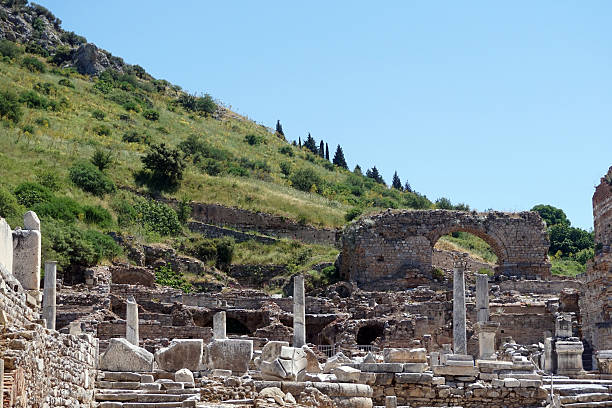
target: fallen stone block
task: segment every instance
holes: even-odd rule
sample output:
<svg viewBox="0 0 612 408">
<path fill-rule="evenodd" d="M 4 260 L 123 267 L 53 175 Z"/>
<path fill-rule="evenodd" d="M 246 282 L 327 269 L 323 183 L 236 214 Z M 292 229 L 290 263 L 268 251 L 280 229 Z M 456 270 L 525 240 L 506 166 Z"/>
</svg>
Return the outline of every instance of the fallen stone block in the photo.
<svg viewBox="0 0 612 408">
<path fill-rule="evenodd" d="M 123 338 L 114 338 L 110 339 L 108 349 L 100 356 L 99 369 L 105 371 L 119 371 L 132 372 L 136 371 L 143 372 L 152 372 L 154 355 L 143 348 L 133 345 Z"/>
<path fill-rule="evenodd" d="M 333 373 L 336 377 L 339 382 L 344 382 L 355 383 L 359 382 L 361 371 L 357 369 L 351 367 L 345 366 L 341 366 L 333 369 Z"/>
<path fill-rule="evenodd" d="M 417 348 L 413 349 L 403 348 L 384 348 L 383 351 L 383 358 L 385 363 L 427 363 L 427 353 L 425 348 Z"/>
<path fill-rule="evenodd" d="M 190 383 L 194 383 L 194 378 L 193 373 L 189 370 L 190 369 L 185 368 L 178 370 L 175 374 L 175 381 L 177 382 Z"/>
<path fill-rule="evenodd" d="M 408 373 L 421 373 L 425 371 L 428 367 L 427 363 L 404 363 L 403 366 L 403 372 Z"/>
<path fill-rule="evenodd" d="M 516 379 L 512 378 L 507 378 L 503 380 L 503 386 L 507 388 L 511 388 L 520 387 L 520 381 Z"/>
<path fill-rule="evenodd" d="M 404 368 L 402 363 L 364 363 L 358 364 L 356 368 L 360 369 L 360 370 L 365 372 L 386 373 L 384 372 L 391 373 L 398 373 L 403 372 Z M 353 366 L 353 364 L 348 364 L 349 366 Z"/>
<path fill-rule="evenodd" d="M 531 388 L 531 387 L 536 388 L 541 387 L 542 385 L 542 380 L 526 379 L 519 379 L 520 385 L 520 387 Z"/>
<path fill-rule="evenodd" d="M 479 373 L 476 367 L 472 366 L 435 366 L 432 368 L 434 375 L 439 376 L 471 376 L 478 377 Z"/>
<path fill-rule="evenodd" d="M 261 361 L 271 362 L 280 356 L 282 346 L 283 347 L 288 347 L 289 343 L 285 341 L 268 341 L 262 349 L 260 357 Z"/>
<path fill-rule="evenodd" d="M 212 374 L 213 377 L 229 377 L 232 375 L 232 371 L 231 370 L 219 369 L 214 369 L 211 374 Z"/>
<path fill-rule="evenodd" d="M 352 360 L 345 356 L 343 353 L 340 352 L 335 355 L 329 358 L 324 365 L 323 370 L 324 373 L 328 374 L 332 372 L 333 368 L 338 367 L 344 365 L 352 364 Z"/>
<path fill-rule="evenodd" d="M 432 383 L 433 379 L 433 374 L 429 373 L 396 373 L 395 376 L 395 382 L 398 384 L 425 384 Z"/>
<path fill-rule="evenodd" d="M 253 355 L 253 340 L 229 339 L 216 339 L 207 345 L 206 350 L 206 356 L 207 366 L 211 369 L 226 369 L 238 374 L 246 373 Z"/>
<path fill-rule="evenodd" d="M 174 372 L 186 368 L 192 371 L 196 371 L 200 369 L 202 363 L 203 345 L 203 340 L 199 339 L 176 339 L 171 342 L 169 346 L 158 350 L 155 355 L 155 359 L 160 369 Z"/>
<path fill-rule="evenodd" d="M 320 373 L 323 371 L 321 365 L 318 360 L 316 355 L 313 350 L 306 345 L 302 346 L 302 348 L 305 352 L 307 361 L 307 365 L 306 369 L 307 373 Z"/>
</svg>

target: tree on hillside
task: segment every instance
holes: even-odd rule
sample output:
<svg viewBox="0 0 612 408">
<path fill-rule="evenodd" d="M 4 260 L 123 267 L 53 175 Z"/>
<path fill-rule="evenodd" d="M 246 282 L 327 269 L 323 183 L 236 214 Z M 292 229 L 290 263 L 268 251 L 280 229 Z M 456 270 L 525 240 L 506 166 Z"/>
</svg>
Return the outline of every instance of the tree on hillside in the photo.
<svg viewBox="0 0 612 408">
<path fill-rule="evenodd" d="M 156 188 L 162 190 L 176 187 L 182 179 L 185 168 L 185 164 L 182 152 L 176 149 L 169 148 L 163 143 L 159 145 L 151 145 L 150 152 L 141 158 L 144 168 L 150 171 L 152 184 Z"/>
<path fill-rule="evenodd" d="M 357 164 L 356 163 L 355 169 L 354 167 L 353 173 L 361 176 L 363 175 L 361 167 Z"/>
<path fill-rule="evenodd" d="M 413 192 L 412 188 L 411 187 L 411 186 L 408 181 L 406 181 L 404 187 L 404 191 L 411 192 Z"/>
<path fill-rule="evenodd" d="M 382 184 L 386 184 L 375 165 L 373 168 L 366 171 L 366 177 L 373 179 L 376 182 Z"/>
<path fill-rule="evenodd" d="M 397 173 L 397 171 L 395 171 L 393 176 L 392 183 L 392 188 L 402 191 L 403 189 L 401 181 Z"/>
<path fill-rule="evenodd" d="M 319 150 L 318 150 L 320 157 L 324 158 L 325 156 L 325 151 L 324 144 L 323 140 L 321 140 L 319 146 Z"/>
<path fill-rule="evenodd" d="M 571 223 L 562 209 L 549 205 L 540 204 L 533 207 L 531 210 L 532 211 L 538 212 L 541 217 L 546 223 L 549 228 L 555 225 L 562 224 L 560 225 L 570 226 Z"/>
<path fill-rule="evenodd" d="M 318 154 L 318 150 L 315 139 L 309 133 L 307 138 L 305 142 L 304 143 L 304 147 L 311 151 L 314 154 Z"/>
<path fill-rule="evenodd" d="M 280 125 L 280 120 L 277 120 L 276 129 L 276 133 L 279 135 L 284 137 L 284 133 L 283 131 L 281 123 Z"/>
<path fill-rule="evenodd" d="M 451 200 L 445 197 L 441 197 L 435 201 L 436 208 L 441 209 L 445 209 L 450 210 L 454 209 L 453 204 L 452 206 Z"/>
<path fill-rule="evenodd" d="M 333 160 L 333 164 L 339 167 L 346 169 L 348 169 L 348 167 L 344 156 L 343 151 L 340 145 L 338 145 Z"/>
<path fill-rule="evenodd" d="M 302 145 L 301 139 L 299 136 L 298 140 L 299 139 L 298 143 L 298 147 L 300 147 L 301 149 Z"/>
<path fill-rule="evenodd" d="M 329 144 L 325 143 L 325 159 L 329 161 L 330 160 L 329 157 L 329 150 L 328 145 Z"/>
</svg>

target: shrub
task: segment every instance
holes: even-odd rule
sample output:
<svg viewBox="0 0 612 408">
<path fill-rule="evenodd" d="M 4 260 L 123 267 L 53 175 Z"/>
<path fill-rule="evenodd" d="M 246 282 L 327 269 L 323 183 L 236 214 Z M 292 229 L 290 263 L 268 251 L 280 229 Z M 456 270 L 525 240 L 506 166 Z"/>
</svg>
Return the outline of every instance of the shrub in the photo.
<svg viewBox="0 0 612 408">
<path fill-rule="evenodd" d="M 26 134 L 32 135 L 34 133 L 35 129 L 33 125 L 31 125 L 27 124 L 29 125 L 24 125 L 22 128 L 23 133 Z"/>
<path fill-rule="evenodd" d="M 23 52 L 20 47 L 19 47 L 13 42 L 5 39 L 1 39 L 3 40 L 0 40 L 0 55 L 10 58 L 15 58 L 18 56 Z"/>
<path fill-rule="evenodd" d="M 291 163 L 289 162 L 280 162 L 279 164 L 281 172 L 285 177 L 288 177 L 290 175 L 291 171 Z"/>
<path fill-rule="evenodd" d="M 216 241 L 217 255 L 216 266 L 222 270 L 228 270 L 231 264 L 233 257 L 235 242 L 233 238 L 229 237 L 225 237 L 220 239 Z"/>
<path fill-rule="evenodd" d="M 432 272 L 432 276 L 434 279 L 443 280 L 445 276 L 444 272 L 439 268 L 433 268 L 431 274 Z"/>
<path fill-rule="evenodd" d="M 48 118 L 43 117 L 35 119 L 35 123 L 40 126 L 48 128 L 50 126 L 50 122 Z"/>
<path fill-rule="evenodd" d="M 90 224 L 95 224 L 102 228 L 106 228 L 111 226 L 113 221 L 111 214 L 104 208 L 98 205 L 93 206 L 89 205 L 83 207 L 84 221 Z"/>
<path fill-rule="evenodd" d="M 316 188 L 321 184 L 321 180 L 319 176 L 315 172 L 315 171 L 309 168 L 303 168 L 298 170 L 292 174 L 290 179 L 293 187 L 299 190 L 307 192 L 310 191 L 313 187 Z"/>
<path fill-rule="evenodd" d="M 197 97 L 194 95 L 182 94 L 177 101 L 183 108 L 189 111 L 199 112 L 197 113 L 211 114 L 215 112 L 218 108 L 217 104 L 214 101 L 210 95 L 206 94 L 202 97 Z"/>
<path fill-rule="evenodd" d="M 49 58 L 49 61 L 54 64 L 59 66 L 63 64 L 68 61 L 72 60 L 73 53 L 73 49 L 67 46 L 62 45 L 56 48 L 55 52 L 51 58 Z"/>
<path fill-rule="evenodd" d="M 25 91 L 21 93 L 19 100 L 20 102 L 25 104 L 28 108 L 37 109 L 45 109 L 50 106 L 50 101 L 46 98 L 40 95 L 36 91 L 30 90 L 32 91 Z"/>
<path fill-rule="evenodd" d="M 104 119 L 106 115 L 103 111 L 99 110 L 95 110 L 93 111 L 92 112 L 92 117 L 98 120 L 102 120 Z"/>
<path fill-rule="evenodd" d="M 106 169 L 111 165 L 113 160 L 111 151 L 105 152 L 99 149 L 97 149 L 92 156 L 91 162 L 102 172 Z"/>
<path fill-rule="evenodd" d="M 352 207 L 345 215 L 345 219 L 348 223 L 349 222 L 360 216 L 363 212 L 363 209 L 358 207 Z"/>
<path fill-rule="evenodd" d="M 69 80 L 65 78 L 61 78 L 58 82 L 58 84 L 69 88 L 75 88 L 74 84 Z"/>
<path fill-rule="evenodd" d="M 220 174 L 223 170 L 223 166 L 218 162 L 212 159 L 203 159 L 200 164 L 200 168 L 207 174 L 211 176 L 216 176 Z"/>
<path fill-rule="evenodd" d="M 168 148 L 163 144 L 151 146 L 151 151 L 146 155 L 142 159 L 144 167 L 151 172 L 151 180 L 154 186 L 159 188 L 167 186 L 172 187 L 176 186 L 182 180 L 185 163 L 179 151 L 175 149 Z"/>
<path fill-rule="evenodd" d="M 44 63 L 38 59 L 34 57 L 24 57 L 22 60 L 22 66 L 32 72 L 35 72 L 44 73 L 46 70 Z"/>
<path fill-rule="evenodd" d="M 32 88 L 36 91 L 42 94 L 48 95 L 55 94 L 56 92 L 56 88 L 54 84 L 47 82 L 39 82 Z"/>
<path fill-rule="evenodd" d="M 0 91 L 0 117 L 4 118 L 14 123 L 18 123 L 22 117 L 22 113 L 17 96 L 13 93 L 9 91 Z"/>
<path fill-rule="evenodd" d="M 125 110 L 129 112 L 131 111 L 135 112 L 139 112 L 140 109 L 136 103 L 132 101 L 129 101 L 124 103 L 123 102 L 122 106 Z"/>
<path fill-rule="evenodd" d="M 83 208 L 75 201 L 68 197 L 52 197 L 49 201 L 39 203 L 32 207 L 39 217 L 48 217 L 66 222 L 72 222 L 77 218 L 81 218 L 83 214 Z"/>
<path fill-rule="evenodd" d="M 58 191 L 60 188 L 62 183 L 60 178 L 55 171 L 43 171 L 37 175 L 37 181 L 43 186 L 44 186 L 51 191 Z"/>
<path fill-rule="evenodd" d="M 53 196 L 49 189 L 39 183 L 29 182 L 23 182 L 16 187 L 14 193 L 18 203 L 28 208 L 30 208 L 37 204 L 50 201 Z"/>
<path fill-rule="evenodd" d="M 133 130 L 125 133 L 122 138 L 123 141 L 129 143 L 138 143 L 149 144 L 149 135 L 145 133 L 141 133 L 137 131 Z"/>
<path fill-rule="evenodd" d="M 249 134 L 245 136 L 245 142 L 249 144 L 250 145 L 257 145 L 263 142 L 264 138 L 263 136 L 259 135 L 251 134 Z"/>
<path fill-rule="evenodd" d="M 74 46 L 86 43 L 87 41 L 85 37 L 78 35 L 74 32 L 73 31 L 67 32 L 69 31 L 65 31 L 61 34 L 60 38 L 62 42 L 66 42 L 73 46 Z"/>
<path fill-rule="evenodd" d="M 186 245 L 184 249 L 187 253 L 195 257 L 203 262 L 216 261 L 217 255 L 217 247 L 215 242 L 213 239 L 203 238 L 192 238 Z"/>
<path fill-rule="evenodd" d="M 155 271 L 156 283 L 160 285 L 166 286 L 183 291 L 185 293 L 189 293 L 193 291 L 193 287 L 190 283 L 186 281 L 182 274 L 179 272 L 173 271 L 170 267 L 166 266 L 161 266 Z"/>
<path fill-rule="evenodd" d="M 580 264 L 585 265 L 590 260 L 594 258 L 595 251 L 594 248 L 586 248 L 581 250 L 574 254 L 573 259 L 580 263 Z"/>
<path fill-rule="evenodd" d="M 159 112 L 156 111 L 151 109 L 146 109 L 148 110 L 143 111 L 143 117 L 148 120 L 153 121 L 157 121 L 159 118 Z"/>
<path fill-rule="evenodd" d="M 111 132 L 111 130 L 108 126 L 104 125 L 100 124 L 102 125 L 97 125 L 92 128 L 93 132 L 98 135 L 101 136 L 110 136 Z"/>
<path fill-rule="evenodd" d="M 279 148 L 279 153 L 286 155 L 290 157 L 293 157 L 294 155 L 293 149 L 289 146 L 283 146 Z"/>
<path fill-rule="evenodd" d="M 9 220 L 9 221 L 20 217 L 23 212 L 23 208 L 19 204 L 15 196 L 3 187 L 0 186 L 0 216 Z"/>
<path fill-rule="evenodd" d="M 137 221 L 140 222 L 151 231 L 156 232 L 162 235 L 167 235 L 176 234 L 180 232 L 182 228 L 175 210 L 166 204 L 155 201 L 138 198 L 134 206 L 137 216 Z"/>
<path fill-rule="evenodd" d="M 98 196 L 102 196 L 105 194 L 115 192 L 115 186 L 112 180 L 98 169 L 97 167 L 90 163 L 81 162 L 74 165 L 69 169 L 70 178 L 73 183 L 83 190 Z"/>
<path fill-rule="evenodd" d="M 187 197 L 183 197 L 179 203 L 178 204 L 177 216 L 181 224 L 186 224 L 188 220 L 191 215 L 192 208 L 189 200 Z"/>
<path fill-rule="evenodd" d="M 39 44 L 33 41 L 31 41 L 26 44 L 25 51 L 31 54 L 36 54 L 46 58 L 49 56 L 49 52 Z"/>
</svg>

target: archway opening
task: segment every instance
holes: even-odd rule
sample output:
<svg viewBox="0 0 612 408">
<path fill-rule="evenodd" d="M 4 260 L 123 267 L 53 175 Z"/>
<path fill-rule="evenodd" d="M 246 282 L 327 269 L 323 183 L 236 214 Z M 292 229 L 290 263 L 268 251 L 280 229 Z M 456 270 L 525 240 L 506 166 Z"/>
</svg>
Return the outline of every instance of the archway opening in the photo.
<svg viewBox="0 0 612 408">
<path fill-rule="evenodd" d="M 371 345 L 378 337 L 382 337 L 384 332 L 384 328 L 382 324 L 373 323 L 360 327 L 357 333 L 356 339 L 357 345 Z"/>
<path fill-rule="evenodd" d="M 476 234 L 468 231 L 460 230 L 456 230 L 442 236 L 434 243 L 434 253 L 432 261 L 432 267 L 437 268 L 448 269 L 452 268 L 452 252 L 467 252 L 476 264 L 471 267 L 476 272 L 494 271 L 495 267 L 500 263 L 504 255 L 502 249 L 497 246 L 493 240 L 485 235 L 480 233 Z"/>
<path fill-rule="evenodd" d="M 246 325 L 234 318 L 226 317 L 226 330 L 227 334 L 244 335 L 250 335 L 251 333 Z"/>
</svg>

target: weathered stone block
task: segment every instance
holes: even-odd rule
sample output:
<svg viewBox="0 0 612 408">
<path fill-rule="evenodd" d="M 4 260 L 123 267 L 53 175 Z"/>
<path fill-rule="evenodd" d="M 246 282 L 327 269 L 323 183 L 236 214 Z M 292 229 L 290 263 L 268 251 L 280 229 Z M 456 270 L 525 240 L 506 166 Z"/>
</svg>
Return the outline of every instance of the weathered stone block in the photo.
<svg viewBox="0 0 612 408">
<path fill-rule="evenodd" d="M 341 366 L 333 369 L 333 373 L 336 377 L 339 382 L 344 382 L 355 383 L 359 382 L 361 371 L 357 369 L 351 367 L 345 366 Z"/>
<path fill-rule="evenodd" d="M 385 363 L 427 363 L 427 353 L 425 348 L 417 348 L 413 349 L 403 348 L 384 348 L 383 351 L 383 358 Z"/>
<path fill-rule="evenodd" d="M 425 363 L 404 363 L 403 366 L 403 372 L 408 373 L 421 373 L 427 369 L 428 365 Z"/>
<path fill-rule="evenodd" d="M 455 376 L 472 376 L 476 377 L 479 373 L 476 367 L 472 366 L 435 366 L 432 368 L 434 375 L 439 376 L 448 376 L 446 375 Z"/>
<path fill-rule="evenodd" d="M 185 368 L 178 370 L 175 374 L 175 381 L 177 382 L 190 383 L 194 383 L 194 378 L 193 373 L 189 370 L 190 369 Z"/>
<path fill-rule="evenodd" d="M 13 273 L 22 286 L 26 290 L 40 290 L 41 253 L 41 233 L 37 230 L 22 230 L 16 229 L 13 233 Z"/>
<path fill-rule="evenodd" d="M 233 372 L 242 374 L 248 371 L 248 367 L 253 355 L 253 340 L 228 339 L 223 340 L 214 340 L 206 346 L 206 358 L 208 367 L 212 369 L 223 369 L 232 370 Z"/>
<path fill-rule="evenodd" d="M 144 372 L 150 372 L 153 368 L 153 354 L 142 348 L 133 345 L 123 338 L 114 338 L 110 339 L 108 348 L 100 358 L 99 369 L 106 371 L 126 371 L 131 372 L 135 371 Z"/>
<path fill-rule="evenodd" d="M 168 347 L 158 350 L 155 355 L 155 359 L 160 369 L 174 372 L 184 368 L 194 371 L 200 369 L 202 364 L 203 342 L 201 339 L 174 339 Z"/>
</svg>

